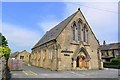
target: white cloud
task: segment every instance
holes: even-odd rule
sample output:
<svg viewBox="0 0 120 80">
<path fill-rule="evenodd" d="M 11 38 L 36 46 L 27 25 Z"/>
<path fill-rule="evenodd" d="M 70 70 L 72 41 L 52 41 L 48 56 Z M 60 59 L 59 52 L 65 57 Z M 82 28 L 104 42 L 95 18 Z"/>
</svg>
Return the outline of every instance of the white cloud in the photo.
<svg viewBox="0 0 120 80">
<path fill-rule="evenodd" d="M 41 29 L 45 32 L 48 31 L 59 23 L 60 22 L 56 21 L 52 20 L 53 21 L 43 21 L 39 23 L 38 24 Z M 48 18 L 48 20 L 49 20 L 49 19 Z"/>
<path fill-rule="evenodd" d="M 45 32 L 50 30 L 52 28 L 56 26 L 60 21 L 57 21 L 59 20 L 55 18 L 57 17 L 50 15 L 45 17 L 42 19 L 43 20 L 37 23 L 40 28 Z"/>
<path fill-rule="evenodd" d="M 33 31 L 34 30 L 29 30 L 19 26 L 11 24 L 5 23 L 2 24 L 3 28 L 2 29 L 3 35 L 5 35 L 9 43 L 9 45 L 13 50 L 14 51 L 18 50 L 16 49 L 20 50 L 29 49 L 29 51 L 40 37 L 40 33 L 39 35 L 38 33 Z"/>
<path fill-rule="evenodd" d="M 68 3 L 65 3 L 66 7 L 65 5 L 64 12 L 60 13 L 63 14 L 64 14 L 64 19 L 76 11 L 77 11 L 77 8 L 80 7 L 82 11 L 85 16 L 85 17 L 93 30 L 93 33 L 94 31 L 96 36 L 102 43 L 102 40 L 106 40 L 106 42 L 114 42 L 119 39 L 117 39 L 118 23 L 117 19 L 118 17 L 116 13 L 103 11 L 94 9 L 92 8 L 102 9 L 117 12 L 117 3 L 85 3 L 78 3 L 81 4 L 81 5 Z M 5 35 L 9 42 L 11 48 L 12 47 L 13 52 L 14 51 L 16 51 L 16 49 L 22 50 L 23 49 L 28 49 L 30 50 L 36 42 L 37 41 L 38 41 L 41 36 L 41 34 L 39 34 L 33 30 L 29 30 L 25 28 L 21 27 L 17 25 L 5 23 L 0 23 L 0 31 L 2 31 L 4 35 Z M 41 21 L 37 23 L 41 29 L 45 32 L 49 30 L 55 26 L 62 21 L 60 20 L 59 20 L 54 16 L 48 15 L 50 16 L 45 16 Z M 82 5 L 85 5 L 91 7 L 89 8 L 84 6 L 80 6 Z"/>
<path fill-rule="evenodd" d="M 99 40 L 101 42 L 104 40 L 106 40 L 106 42 L 111 42 L 116 41 L 118 40 L 117 36 L 118 38 L 118 13 L 117 15 L 118 11 L 118 3 L 108 3 L 106 2 L 102 3 L 104 2 L 100 3 L 102 2 L 97 3 L 93 2 L 94 3 L 91 2 L 87 3 L 64 3 L 66 4 L 65 13 L 66 11 L 65 16 L 69 15 L 77 10 L 77 8 L 79 8 L 80 7 L 82 12 L 83 12 L 84 15 L 91 27 L 95 33 L 96 36 Z"/>
<path fill-rule="evenodd" d="M 83 13 L 90 26 L 95 34 L 97 38 L 100 42 L 101 44 L 103 40 L 107 40 L 105 41 L 109 43 L 112 42 L 116 42 L 118 39 L 118 14 L 117 16 L 118 10 L 118 3 L 116 2 L 112 3 L 114 2 L 88 2 L 74 3 L 68 2 L 70 3 L 66 2 L 68 3 L 63 3 L 66 5 L 63 12 L 64 18 L 64 19 L 71 15 L 72 14 L 77 11 L 78 8 L 81 8 L 81 10 Z M 62 21 L 57 20 L 55 17 L 56 16 L 49 16 L 51 15 L 47 16 L 46 15 L 45 19 L 42 20 L 42 22 L 38 22 L 39 27 L 45 32 L 49 30 Z"/>
</svg>

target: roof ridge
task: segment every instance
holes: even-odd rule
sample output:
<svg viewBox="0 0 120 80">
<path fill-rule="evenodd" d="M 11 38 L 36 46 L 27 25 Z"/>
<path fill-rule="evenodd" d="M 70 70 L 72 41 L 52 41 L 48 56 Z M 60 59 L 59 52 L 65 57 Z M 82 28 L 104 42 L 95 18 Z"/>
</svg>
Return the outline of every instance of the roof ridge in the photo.
<svg viewBox="0 0 120 80">
<path fill-rule="evenodd" d="M 70 20 L 71 22 L 71 19 L 75 16 L 78 11 L 77 11 L 65 19 L 55 26 L 45 33 L 41 39 L 36 43 L 32 49 L 43 44 L 52 40 L 56 39 L 59 35 L 69 22 Z M 46 36 L 47 36 L 47 37 L 46 38 Z"/>
<path fill-rule="evenodd" d="M 110 45 L 120 44 L 120 42 L 115 42 L 111 43 L 103 45 L 103 44 L 99 46 L 104 46 L 107 45 L 105 46 Z"/>
<path fill-rule="evenodd" d="M 48 31 L 46 33 L 53 29 L 66 20 L 70 17 L 78 12 L 77 10 L 76 12 L 71 15 L 68 17 L 67 17 L 64 19 L 59 23 Z"/>
</svg>

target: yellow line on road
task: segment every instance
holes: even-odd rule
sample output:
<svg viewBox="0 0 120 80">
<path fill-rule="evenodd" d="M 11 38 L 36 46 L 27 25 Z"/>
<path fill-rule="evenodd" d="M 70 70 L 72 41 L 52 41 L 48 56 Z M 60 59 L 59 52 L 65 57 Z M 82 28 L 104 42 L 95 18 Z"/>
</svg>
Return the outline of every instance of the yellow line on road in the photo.
<svg viewBox="0 0 120 80">
<path fill-rule="evenodd" d="M 30 71 L 32 74 L 37 75 L 35 72 L 31 71 Z"/>
<path fill-rule="evenodd" d="M 30 70 L 26 71 L 22 71 L 24 74 L 29 75 L 38 75 L 36 73 Z"/>
<path fill-rule="evenodd" d="M 14 74 L 12 75 L 16 75 L 18 74 Z"/>
<path fill-rule="evenodd" d="M 24 74 L 28 75 L 28 73 L 24 71 L 21 72 L 26 73 Z"/>
</svg>

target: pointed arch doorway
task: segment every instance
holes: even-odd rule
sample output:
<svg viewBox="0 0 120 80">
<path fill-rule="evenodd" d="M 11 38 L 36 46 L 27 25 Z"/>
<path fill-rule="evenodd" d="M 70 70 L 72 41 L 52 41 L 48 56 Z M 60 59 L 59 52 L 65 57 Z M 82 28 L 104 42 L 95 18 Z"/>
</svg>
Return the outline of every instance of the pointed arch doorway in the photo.
<svg viewBox="0 0 120 80">
<path fill-rule="evenodd" d="M 89 55 L 85 48 L 81 47 L 83 48 L 81 48 L 76 52 L 78 53 L 74 53 L 73 60 L 73 64 L 74 62 L 73 66 L 75 66 L 72 68 L 76 68 L 79 69 L 77 68 L 81 69 L 85 68 L 88 69 L 89 67 L 90 56 Z"/>
<path fill-rule="evenodd" d="M 86 66 L 85 56 L 82 55 L 81 57 L 81 55 L 77 57 L 76 62 L 76 67 L 79 68 L 85 68 Z"/>
</svg>

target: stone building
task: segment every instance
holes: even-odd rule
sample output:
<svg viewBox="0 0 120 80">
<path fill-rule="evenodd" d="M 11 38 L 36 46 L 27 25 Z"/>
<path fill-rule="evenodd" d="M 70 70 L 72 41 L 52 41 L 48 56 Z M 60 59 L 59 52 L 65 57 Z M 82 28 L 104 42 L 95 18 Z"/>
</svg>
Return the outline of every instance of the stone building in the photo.
<svg viewBox="0 0 120 80">
<path fill-rule="evenodd" d="M 30 53 L 25 50 L 23 51 L 18 53 L 16 59 L 21 60 L 23 60 L 23 62 L 28 63 L 29 63 L 29 57 Z"/>
<path fill-rule="evenodd" d="M 99 43 L 95 36 L 93 32 L 79 8 L 78 11 L 77 11 L 66 19 L 61 22 L 53 28 L 45 33 L 45 35 L 36 43 L 32 49 L 31 60 L 32 65 L 40 67 L 47 68 L 53 70 L 79 70 L 94 69 L 98 69 L 102 68 L 101 55 L 101 53 L 99 47 Z"/>
<path fill-rule="evenodd" d="M 107 62 L 105 61 L 110 62 L 112 58 L 120 58 L 120 42 L 116 43 L 114 43 L 106 44 L 104 40 L 104 42 L 103 45 L 100 45 L 101 54 L 103 62 Z"/>
</svg>

